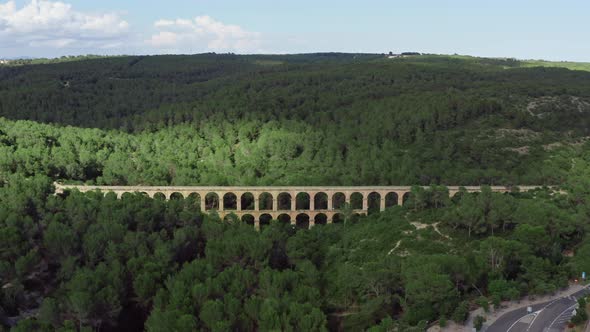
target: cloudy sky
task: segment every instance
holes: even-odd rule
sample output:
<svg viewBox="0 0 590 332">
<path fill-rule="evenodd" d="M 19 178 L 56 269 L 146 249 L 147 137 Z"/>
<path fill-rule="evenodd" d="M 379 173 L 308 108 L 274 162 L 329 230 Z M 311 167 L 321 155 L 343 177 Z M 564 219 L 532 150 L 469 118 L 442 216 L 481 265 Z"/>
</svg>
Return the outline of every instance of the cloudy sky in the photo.
<svg viewBox="0 0 590 332">
<path fill-rule="evenodd" d="M 0 0 L 0 58 L 27 56 L 38 57 L 85 54 L 146 54 L 224 52 L 247 53 L 297 53 L 330 51 L 353 52 L 389 52 L 414 51 L 450 54 L 454 53 L 484 56 L 503 56 L 531 59 L 590 61 L 590 45 L 588 41 L 590 0 L 496 0 L 492 1 L 466 0 L 338 0 L 248 0 L 171 0 L 163 1 L 141 0 L 64 0 L 60 1 L 40 0 Z"/>
</svg>

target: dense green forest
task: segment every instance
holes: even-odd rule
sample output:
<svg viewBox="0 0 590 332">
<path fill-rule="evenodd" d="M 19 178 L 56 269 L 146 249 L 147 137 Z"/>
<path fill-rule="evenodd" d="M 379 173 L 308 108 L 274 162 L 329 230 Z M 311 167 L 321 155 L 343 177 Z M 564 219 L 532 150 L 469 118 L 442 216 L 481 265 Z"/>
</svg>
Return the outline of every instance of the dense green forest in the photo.
<svg viewBox="0 0 590 332">
<path fill-rule="evenodd" d="M 583 271 L 590 271 L 590 142 L 590 73 L 565 69 L 532 67 L 514 60 L 429 56 L 389 59 L 381 55 L 328 53 L 275 56 L 204 55 L 109 57 L 0 67 L 0 330 L 81 331 L 213 331 L 422 330 L 428 325 L 452 320 L 461 324 L 474 307 L 498 306 L 501 301 L 554 292 Z M 53 196 L 53 181 L 117 185 L 433 185 L 428 189 L 416 187 L 407 203 L 360 219 L 347 215 L 343 223 L 316 226 L 306 231 L 277 221 L 259 231 L 232 219 L 220 220 L 216 213 L 204 214 L 192 198 L 165 201 L 142 196 L 71 192 Z M 516 185 L 520 184 L 557 185 L 561 190 L 542 189 L 525 193 L 494 194 L 485 185 Z M 483 185 L 481 194 L 461 193 L 450 200 L 441 185 Z"/>
<path fill-rule="evenodd" d="M 39 65 L 0 68 L 0 115 L 8 119 L 24 119 L 54 123 L 53 127 L 39 127 L 31 123 L 1 122 L 0 127 L 9 144 L 3 144 L 6 152 L 30 160 L 20 160 L 12 165 L 12 172 L 40 158 L 41 166 L 51 178 L 103 184 L 361 184 L 556 184 L 562 182 L 565 174 L 552 162 L 553 150 L 583 142 L 590 129 L 590 73 L 556 68 L 520 68 L 509 60 L 424 57 L 389 59 L 374 55 L 325 54 L 291 56 L 247 56 L 207 54 L 196 56 L 117 57 Z M 39 134 L 46 136 L 48 143 L 19 137 Z M 29 143 L 41 150 L 30 156 Z M 98 128 L 106 131 L 82 130 L 78 127 Z M 61 158 L 50 158 L 58 152 Z"/>
</svg>

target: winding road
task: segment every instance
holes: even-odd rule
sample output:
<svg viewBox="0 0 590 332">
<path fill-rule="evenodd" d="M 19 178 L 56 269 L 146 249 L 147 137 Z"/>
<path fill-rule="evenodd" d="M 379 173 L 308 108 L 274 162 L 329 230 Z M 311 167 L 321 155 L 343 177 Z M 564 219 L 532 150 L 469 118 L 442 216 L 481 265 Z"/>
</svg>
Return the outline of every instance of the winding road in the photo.
<svg viewBox="0 0 590 332">
<path fill-rule="evenodd" d="M 543 303 L 532 305 L 532 313 L 528 313 L 526 307 L 521 308 L 507 313 L 498 319 L 490 326 L 486 330 L 486 332 L 562 332 L 572 316 L 577 304 L 577 299 L 585 295 L 590 294 L 590 289 L 586 286 L 585 288 L 568 296 L 560 297 L 550 301 Z"/>
</svg>

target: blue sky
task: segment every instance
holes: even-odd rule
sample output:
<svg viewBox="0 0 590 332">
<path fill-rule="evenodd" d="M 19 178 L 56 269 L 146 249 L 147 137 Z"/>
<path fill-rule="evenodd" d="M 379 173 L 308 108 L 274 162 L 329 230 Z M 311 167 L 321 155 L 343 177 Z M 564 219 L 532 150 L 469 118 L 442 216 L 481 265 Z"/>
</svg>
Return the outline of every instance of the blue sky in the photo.
<svg viewBox="0 0 590 332">
<path fill-rule="evenodd" d="M 327 51 L 360 52 L 417 51 L 421 52 L 557 60 L 590 61 L 590 45 L 587 41 L 590 30 L 590 2 L 586 0 L 511 0 L 480 1 L 472 0 L 389 0 L 339 1 L 323 0 L 274 1 L 264 0 L 236 1 L 221 0 L 115 1 L 62 0 L 58 1 L 32 0 L 0 0 L 0 57 L 29 56 L 56 56 L 76 54 L 144 54 L 222 52 L 249 53 L 294 53 Z"/>
</svg>

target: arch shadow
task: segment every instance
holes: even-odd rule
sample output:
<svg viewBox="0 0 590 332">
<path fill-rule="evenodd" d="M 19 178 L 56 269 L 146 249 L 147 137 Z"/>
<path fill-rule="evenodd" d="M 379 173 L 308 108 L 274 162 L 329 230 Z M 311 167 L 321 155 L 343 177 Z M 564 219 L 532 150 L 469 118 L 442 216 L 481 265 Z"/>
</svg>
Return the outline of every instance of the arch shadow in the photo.
<svg viewBox="0 0 590 332">
<path fill-rule="evenodd" d="M 300 213 L 302 214 L 298 214 L 296 218 L 296 227 L 300 229 L 309 229 L 310 223 L 310 216 L 305 213 Z"/>
<path fill-rule="evenodd" d="M 289 224 L 291 223 L 291 216 L 288 214 L 282 213 L 284 214 L 280 214 L 277 219 L 279 222 Z"/>
<path fill-rule="evenodd" d="M 166 200 L 166 198 L 165 194 L 164 194 L 160 192 L 156 192 L 153 197 L 153 199 L 157 200 L 161 200 L 162 201 Z"/>
<path fill-rule="evenodd" d="M 337 210 L 341 209 L 345 207 L 346 199 L 346 198 L 345 194 L 341 192 L 338 192 L 334 194 L 332 198 L 332 209 Z"/>
<path fill-rule="evenodd" d="M 224 194 L 223 199 L 223 209 L 226 210 L 237 210 L 237 197 L 234 193 L 230 192 Z"/>
<path fill-rule="evenodd" d="M 386 194 L 385 199 L 385 207 L 387 208 L 395 206 L 398 204 L 398 196 L 396 192 L 390 192 Z"/>
<path fill-rule="evenodd" d="M 184 200 L 184 196 L 181 193 L 177 192 L 173 192 L 170 196 L 170 200 Z"/>
<path fill-rule="evenodd" d="M 260 229 L 261 230 L 270 225 L 271 219 L 272 221 L 272 216 L 269 214 L 265 214 L 267 213 L 260 215 L 259 221 Z"/>
<path fill-rule="evenodd" d="M 292 197 L 290 193 L 284 192 L 283 192 L 278 195 L 278 207 L 277 205 L 278 210 L 291 210 L 292 201 Z"/>
<path fill-rule="evenodd" d="M 323 192 L 318 192 L 314 197 L 314 209 L 317 210 L 327 210 L 328 208 L 328 196 L 327 194 Z"/>
<path fill-rule="evenodd" d="M 254 226 L 255 224 L 255 217 L 253 215 L 249 214 L 246 214 L 242 216 L 241 221 L 249 225 Z"/>
<path fill-rule="evenodd" d="M 332 223 L 339 224 L 343 224 L 345 220 L 345 218 L 343 214 L 341 213 L 335 213 L 332 219 Z"/>
<path fill-rule="evenodd" d="M 310 208 L 310 196 L 308 193 L 304 192 L 299 192 L 296 196 L 296 210 L 309 210 Z"/>
<path fill-rule="evenodd" d="M 380 213 L 381 196 L 382 195 L 377 192 L 371 192 L 368 196 L 367 202 L 368 204 L 367 208 L 368 212 L 367 212 L 370 216 L 371 214 Z"/>
<path fill-rule="evenodd" d="M 206 194 L 205 199 L 205 210 L 210 210 L 214 209 L 218 210 L 219 208 L 219 196 L 215 193 L 211 192 Z"/>
<path fill-rule="evenodd" d="M 362 194 L 358 192 L 355 192 L 350 195 L 350 205 L 352 209 L 357 210 L 362 210 L 363 208 L 363 196 Z"/>
<path fill-rule="evenodd" d="M 326 225 L 327 223 L 327 215 L 323 213 L 318 213 L 314 218 L 314 225 Z"/>
<path fill-rule="evenodd" d="M 241 203 L 241 210 L 246 211 L 250 211 L 254 210 L 255 206 L 254 204 L 255 200 L 253 194 L 249 192 L 242 194 L 240 199 Z"/>
<path fill-rule="evenodd" d="M 268 211 L 273 210 L 273 197 L 270 193 L 266 192 L 264 192 L 259 195 L 259 210 L 264 211 Z"/>
</svg>

